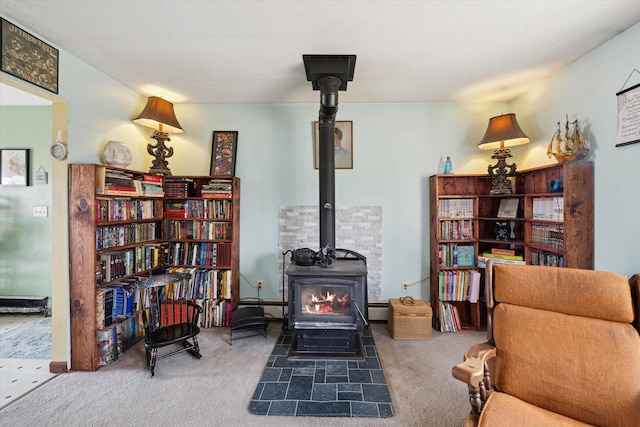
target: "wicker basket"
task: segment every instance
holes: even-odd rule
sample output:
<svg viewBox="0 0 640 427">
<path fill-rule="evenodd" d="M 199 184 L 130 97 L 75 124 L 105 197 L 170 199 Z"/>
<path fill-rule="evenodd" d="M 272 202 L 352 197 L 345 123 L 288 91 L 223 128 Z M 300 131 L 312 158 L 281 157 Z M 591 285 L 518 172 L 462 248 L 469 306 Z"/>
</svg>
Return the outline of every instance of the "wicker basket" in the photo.
<svg viewBox="0 0 640 427">
<path fill-rule="evenodd" d="M 410 297 L 406 297 L 401 299 L 389 299 L 389 306 L 388 324 L 390 333 L 393 339 L 431 339 L 432 335 L 432 310 L 429 304 L 422 300 L 415 300 Z"/>
</svg>

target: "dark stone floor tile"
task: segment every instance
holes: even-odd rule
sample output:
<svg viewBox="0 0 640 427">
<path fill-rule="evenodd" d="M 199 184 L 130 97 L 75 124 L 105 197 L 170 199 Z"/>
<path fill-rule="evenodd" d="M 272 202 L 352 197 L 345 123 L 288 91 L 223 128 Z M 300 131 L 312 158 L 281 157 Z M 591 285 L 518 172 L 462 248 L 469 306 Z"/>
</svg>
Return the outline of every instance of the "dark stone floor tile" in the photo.
<svg viewBox="0 0 640 427">
<path fill-rule="evenodd" d="M 248 408 L 250 413 L 256 415 L 267 415 L 270 405 L 270 401 L 260 401 L 252 400 L 249 404 Z"/>
<path fill-rule="evenodd" d="M 371 372 L 372 382 L 378 384 L 386 384 L 386 379 L 384 373 L 382 369 L 372 369 Z"/>
<path fill-rule="evenodd" d="M 278 356 L 287 354 L 289 349 L 289 345 L 285 344 L 284 344 L 275 345 L 275 346 L 272 354 Z"/>
<path fill-rule="evenodd" d="M 281 369 L 281 374 L 278 379 L 277 381 L 282 382 L 288 382 L 290 379 L 293 370 L 290 368 L 285 368 Z"/>
<path fill-rule="evenodd" d="M 391 403 L 391 398 L 390 394 L 386 385 L 374 384 L 362 384 L 364 400 L 367 401 L 382 403 Z"/>
<path fill-rule="evenodd" d="M 351 417 L 351 406 L 349 402 L 310 402 L 302 401 L 298 403 L 296 415 L 299 416 L 313 416 L 336 417 Z"/>
<path fill-rule="evenodd" d="M 364 362 L 359 362 L 358 367 L 358 368 L 363 369 L 380 369 L 380 366 L 379 361 L 377 357 L 367 357 Z"/>
<path fill-rule="evenodd" d="M 298 401 L 290 401 L 285 400 L 281 401 L 273 401 L 269 409 L 268 415 L 278 416 L 276 415 L 285 416 L 293 416 L 296 414 L 297 406 Z"/>
<path fill-rule="evenodd" d="M 258 386 L 257 386 L 253 396 L 252 399 L 256 400 L 260 400 L 259 399 L 264 388 L 264 383 L 259 383 Z"/>
<path fill-rule="evenodd" d="M 278 368 L 265 368 L 262 375 L 261 382 L 276 381 L 279 379 L 282 369 Z"/>
<path fill-rule="evenodd" d="M 327 363 L 326 370 L 326 374 L 329 375 L 346 375 L 347 373 L 347 363 L 343 361 L 328 361 Z"/>
<path fill-rule="evenodd" d="M 340 392 L 344 391 L 353 392 L 362 392 L 362 386 L 361 384 L 351 383 L 342 383 L 337 385 L 339 393 Z"/>
<path fill-rule="evenodd" d="M 380 418 L 386 418 L 390 417 L 394 414 L 392 405 L 389 403 L 381 403 L 379 404 L 378 405 L 378 410 Z"/>
<path fill-rule="evenodd" d="M 363 396 L 362 392 L 338 392 L 338 400 L 341 401 L 363 401 Z"/>
<path fill-rule="evenodd" d="M 372 383 L 371 371 L 368 369 L 358 370 L 360 369 L 353 369 L 349 371 L 349 383 Z"/>
<path fill-rule="evenodd" d="M 263 391 L 261 395 L 260 400 L 284 400 L 287 392 L 288 383 L 269 382 L 265 384 Z"/>
<path fill-rule="evenodd" d="M 316 369 L 314 376 L 314 383 L 325 383 L 326 371 L 323 367 L 322 369 Z"/>
<path fill-rule="evenodd" d="M 352 412 L 352 417 L 378 417 L 379 415 L 378 408 L 378 404 L 369 402 L 351 402 Z"/>
<path fill-rule="evenodd" d="M 315 367 L 297 367 L 293 369 L 293 375 L 302 376 L 311 376 L 315 375 Z"/>
<path fill-rule="evenodd" d="M 345 383 L 349 381 L 349 377 L 345 375 L 343 376 L 332 376 L 326 375 L 325 380 L 326 383 Z"/>
<path fill-rule="evenodd" d="M 272 367 L 293 368 L 313 367 L 315 364 L 313 360 L 288 360 L 286 356 L 278 356 L 274 362 Z"/>
<path fill-rule="evenodd" d="M 316 401 L 333 401 L 338 400 L 337 384 L 314 384 L 313 387 L 311 400 Z"/>
<path fill-rule="evenodd" d="M 312 392 L 313 382 L 313 377 L 309 376 L 292 376 L 289 383 L 289 387 L 286 398 L 288 400 L 310 400 Z"/>
</svg>

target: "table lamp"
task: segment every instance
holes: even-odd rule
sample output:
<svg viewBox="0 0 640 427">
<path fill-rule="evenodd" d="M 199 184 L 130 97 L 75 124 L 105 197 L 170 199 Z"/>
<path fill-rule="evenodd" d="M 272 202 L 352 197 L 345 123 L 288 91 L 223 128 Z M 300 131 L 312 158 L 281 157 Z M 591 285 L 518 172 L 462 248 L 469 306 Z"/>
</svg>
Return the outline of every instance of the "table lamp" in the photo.
<svg viewBox="0 0 640 427">
<path fill-rule="evenodd" d="M 488 166 L 488 172 L 492 179 L 492 186 L 490 194 L 508 194 L 512 193 L 512 187 L 508 177 L 515 175 L 516 169 L 516 163 L 510 165 L 506 163 L 506 158 L 512 157 L 509 147 L 529 143 L 530 139 L 523 133 L 518 124 L 514 113 L 510 113 L 490 118 L 486 132 L 477 147 L 484 150 L 495 149 L 492 159 L 497 159 L 497 164 Z"/>
<path fill-rule="evenodd" d="M 174 111 L 173 104 L 159 97 L 152 96 L 149 97 L 146 105 L 141 113 L 132 120 L 136 123 L 154 129 L 154 134 L 150 137 L 158 142 L 154 145 L 149 143 L 147 147 L 148 153 L 155 157 L 149 172 L 158 175 L 171 175 L 166 158 L 173 156 L 173 147 L 169 147 L 165 146 L 165 142 L 170 140 L 167 133 L 181 133 L 183 130 L 176 117 Z"/>
</svg>

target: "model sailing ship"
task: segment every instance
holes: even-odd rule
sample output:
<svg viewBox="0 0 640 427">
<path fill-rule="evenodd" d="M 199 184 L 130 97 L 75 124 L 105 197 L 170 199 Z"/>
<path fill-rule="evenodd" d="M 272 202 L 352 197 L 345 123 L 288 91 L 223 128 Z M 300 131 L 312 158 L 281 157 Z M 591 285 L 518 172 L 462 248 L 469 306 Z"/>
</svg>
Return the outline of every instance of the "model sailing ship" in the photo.
<svg viewBox="0 0 640 427">
<path fill-rule="evenodd" d="M 577 160 L 583 159 L 587 155 L 589 150 L 586 145 L 584 137 L 578 126 L 578 120 L 569 123 L 567 114 L 566 119 L 564 137 L 563 137 L 559 121 L 557 124 L 558 128 L 550 140 L 547 151 L 548 157 L 554 156 L 558 162 Z M 574 126 L 570 131 L 570 125 Z"/>
</svg>

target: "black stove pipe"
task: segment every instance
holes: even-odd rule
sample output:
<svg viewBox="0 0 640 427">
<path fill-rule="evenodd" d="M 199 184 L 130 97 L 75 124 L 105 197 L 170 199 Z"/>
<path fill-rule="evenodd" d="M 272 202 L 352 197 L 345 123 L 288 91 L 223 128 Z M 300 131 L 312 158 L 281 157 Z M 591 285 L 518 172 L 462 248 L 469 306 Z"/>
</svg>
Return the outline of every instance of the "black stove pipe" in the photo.
<svg viewBox="0 0 640 427">
<path fill-rule="evenodd" d="M 321 77 L 317 82 L 321 92 L 319 118 L 319 201 L 320 223 L 320 249 L 326 249 L 328 256 L 334 256 L 335 248 L 335 164 L 334 143 L 335 119 L 338 108 L 338 92 L 342 83 L 339 78 L 333 76 Z"/>
</svg>

